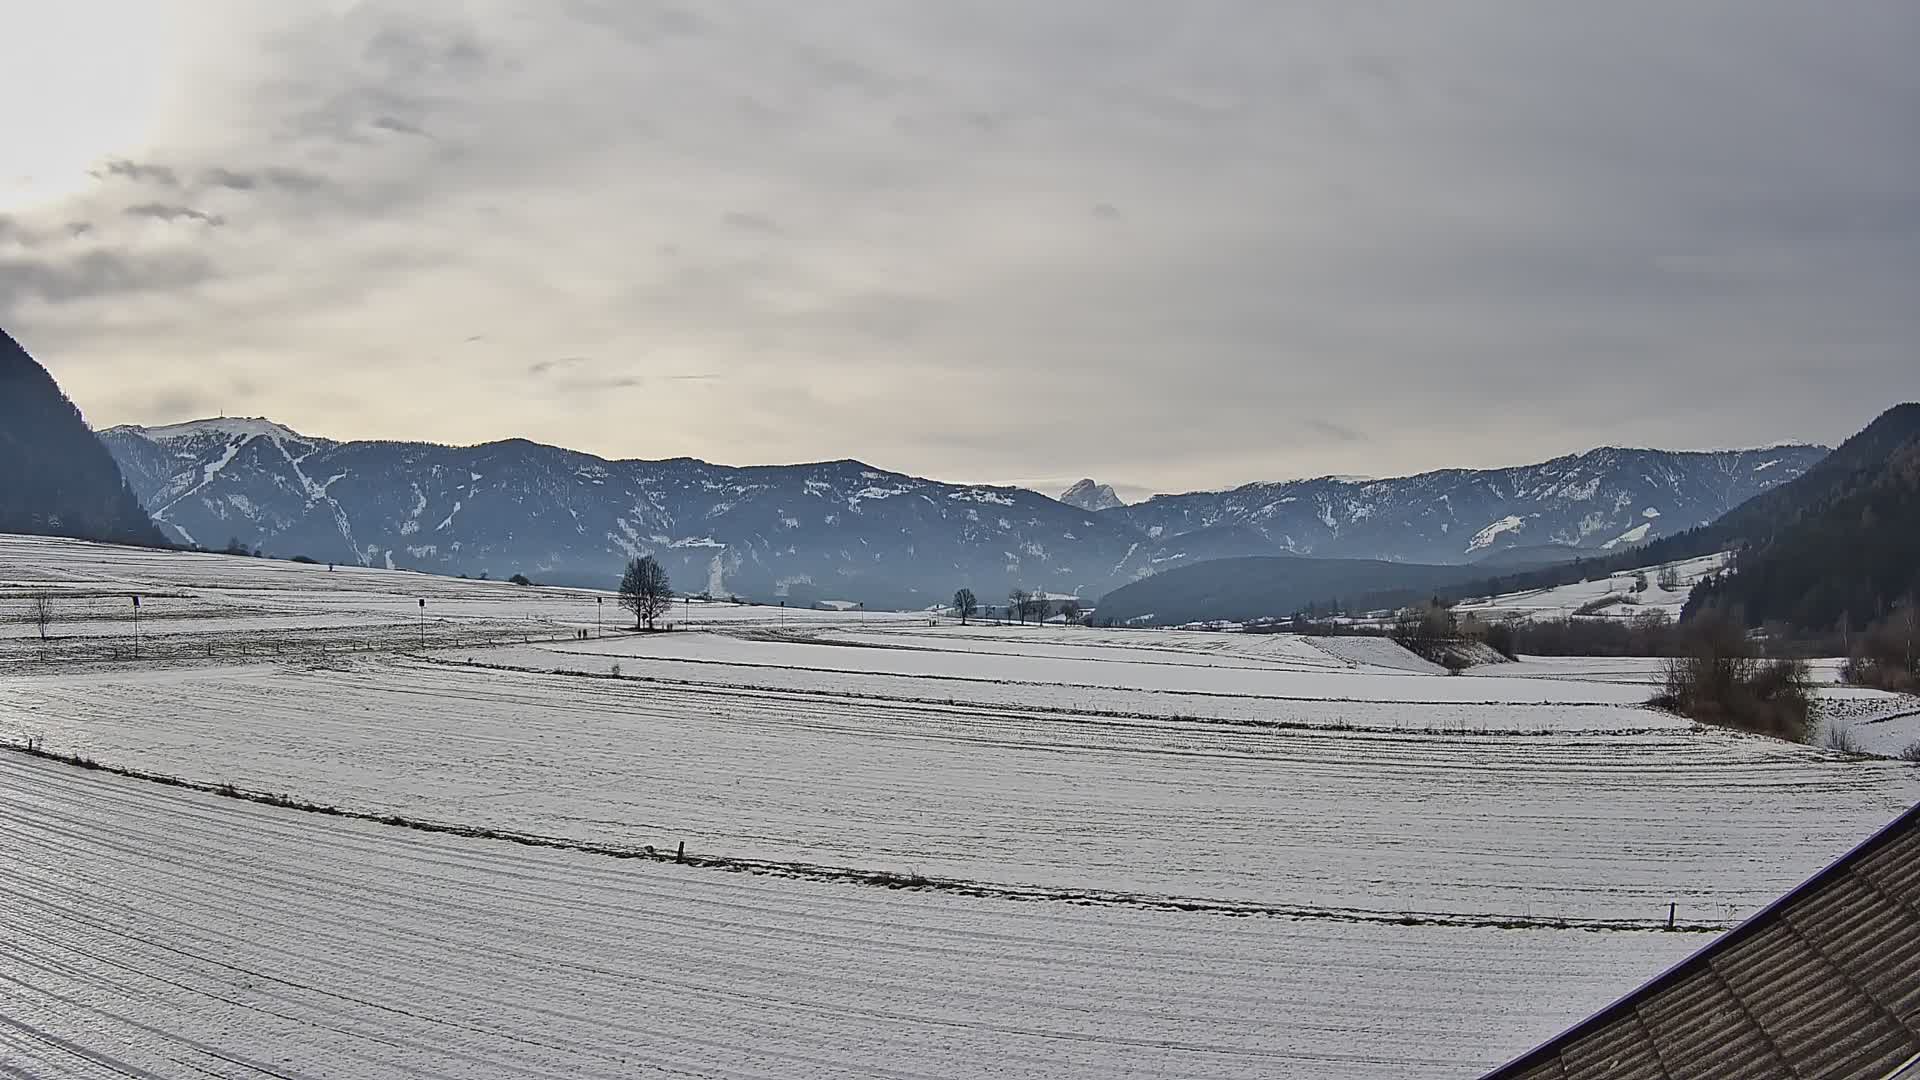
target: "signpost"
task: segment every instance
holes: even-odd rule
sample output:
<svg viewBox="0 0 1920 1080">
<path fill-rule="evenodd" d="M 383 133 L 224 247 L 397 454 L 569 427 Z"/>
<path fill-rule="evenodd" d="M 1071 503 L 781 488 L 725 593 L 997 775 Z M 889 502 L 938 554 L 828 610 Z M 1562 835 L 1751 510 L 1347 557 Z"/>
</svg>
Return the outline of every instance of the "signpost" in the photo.
<svg viewBox="0 0 1920 1080">
<path fill-rule="evenodd" d="M 596 637 L 603 636 L 602 622 L 604 607 L 604 596 L 596 598 Z"/>
<path fill-rule="evenodd" d="M 426 625 L 425 610 L 426 602 L 424 598 L 420 598 L 418 602 L 420 611 L 420 624 L 421 646 L 424 650 L 426 646 Z"/>
<path fill-rule="evenodd" d="M 131 597 L 133 609 L 134 635 L 134 642 L 133 655 L 136 661 L 139 657 L 139 646 L 140 642 L 139 621 L 141 604 L 139 595 L 135 594 Z"/>
</svg>

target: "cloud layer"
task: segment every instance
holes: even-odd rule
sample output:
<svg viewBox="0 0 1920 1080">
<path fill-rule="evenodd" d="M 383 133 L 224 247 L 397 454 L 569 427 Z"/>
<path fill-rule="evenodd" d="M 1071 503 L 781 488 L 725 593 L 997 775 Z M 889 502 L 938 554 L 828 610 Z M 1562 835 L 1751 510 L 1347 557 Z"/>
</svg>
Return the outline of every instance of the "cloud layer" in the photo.
<svg viewBox="0 0 1920 1080">
<path fill-rule="evenodd" d="M 690 455 L 737 463 L 848 457 L 939 477 L 1051 484 L 1090 474 L 1140 493 L 1299 475 L 1514 463 L 1604 443 L 1700 446 L 1843 437 L 1892 400 L 1919 395 L 1920 79 L 1910 62 L 1920 11 L 1902 0 L 1458 4 L 1058 3 L 669 5 L 634 2 L 368 3 L 300 7 L 193 4 L 159 112 L 137 141 L 101 145 L 84 184 L 57 197 L 0 204 L 0 320 L 50 365 L 97 424 L 256 412 L 320 434 L 471 441 L 520 435 L 621 457 Z"/>
</svg>

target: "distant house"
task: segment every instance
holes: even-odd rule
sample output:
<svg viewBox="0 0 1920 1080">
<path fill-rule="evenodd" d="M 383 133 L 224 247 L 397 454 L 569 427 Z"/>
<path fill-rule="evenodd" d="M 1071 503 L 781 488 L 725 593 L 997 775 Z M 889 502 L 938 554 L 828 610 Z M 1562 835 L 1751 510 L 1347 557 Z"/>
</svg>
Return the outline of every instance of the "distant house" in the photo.
<svg viewBox="0 0 1920 1080">
<path fill-rule="evenodd" d="M 1824 871 L 1671 970 L 1562 1035 L 1487 1076 L 1485 1080 L 1705 1080 L 1716 1077 L 1731 1080 L 1920 1080 L 1920 812 L 1917 806 Z"/>
</svg>

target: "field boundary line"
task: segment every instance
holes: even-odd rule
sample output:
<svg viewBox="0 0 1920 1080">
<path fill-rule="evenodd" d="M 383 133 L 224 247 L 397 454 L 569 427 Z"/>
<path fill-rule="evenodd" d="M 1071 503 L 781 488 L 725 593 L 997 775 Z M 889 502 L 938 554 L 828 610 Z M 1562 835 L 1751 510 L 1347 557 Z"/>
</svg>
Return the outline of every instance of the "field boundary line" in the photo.
<svg viewBox="0 0 1920 1080">
<path fill-rule="evenodd" d="M 812 698 L 826 698 L 943 707 L 981 711 L 1033 713 L 1083 718 L 1188 722 L 1197 724 L 1281 731 L 1393 735 L 1551 738 L 1584 736 L 1611 737 L 1706 734 L 1711 730 L 1702 725 L 1607 728 L 1478 728 L 1463 726 L 1390 726 L 1210 716 L 1180 713 L 1147 713 L 1029 704 L 1003 706 L 945 698 L 888 695 L 858 691 L 767 686 L 559 668 L 547 669 L 411 654 L 412 658 L 436 665 L 536 676 L 550 676 Z M 1495 703 L 1387 702 L 1355 699 L 1248 697 L 1253 700 L 1347 704 L 1399 704 L 1476 707 Z M 1590 706 L 1658 712 L 1649 706 L 1621 703 L 1594 703 Z M 781 667 L 775 670 L 805 671 L 809 669 Z M 1158 691 L 1126 690 L 1131 693 L 1153 693 Z M 1057 684 L 1010 684 L 1052 686 Z"/>
</svg>

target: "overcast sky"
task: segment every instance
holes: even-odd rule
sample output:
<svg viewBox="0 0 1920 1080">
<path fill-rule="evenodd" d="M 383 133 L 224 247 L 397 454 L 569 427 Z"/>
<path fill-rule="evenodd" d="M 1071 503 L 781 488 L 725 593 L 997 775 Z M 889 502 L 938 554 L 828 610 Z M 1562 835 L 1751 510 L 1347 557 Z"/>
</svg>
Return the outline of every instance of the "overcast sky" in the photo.
<svg viewBox="0 0 1920 1080">
<path fill-rule="evenodd" d="M 521 435 L 614 457 L 692 456 L 739 464 L 853 457 L 923 476 L 1056 487 L 1088 474 L 1135 494 L 1301 476 L 1520 463 L 1601 444 L 1701 447 L 1844 438 L 1893 401 L 1920 396 L 1920 16 L 1914 0 L 1306 3 L 1127 0 L 649 3 L 642 0 L 315 3 L 63 0 L 11 10 L 0 48 L 0 322 L 51 368 L 95 425 L 262 414 L 312 434 L 470 442 Z"/>
</svg>

